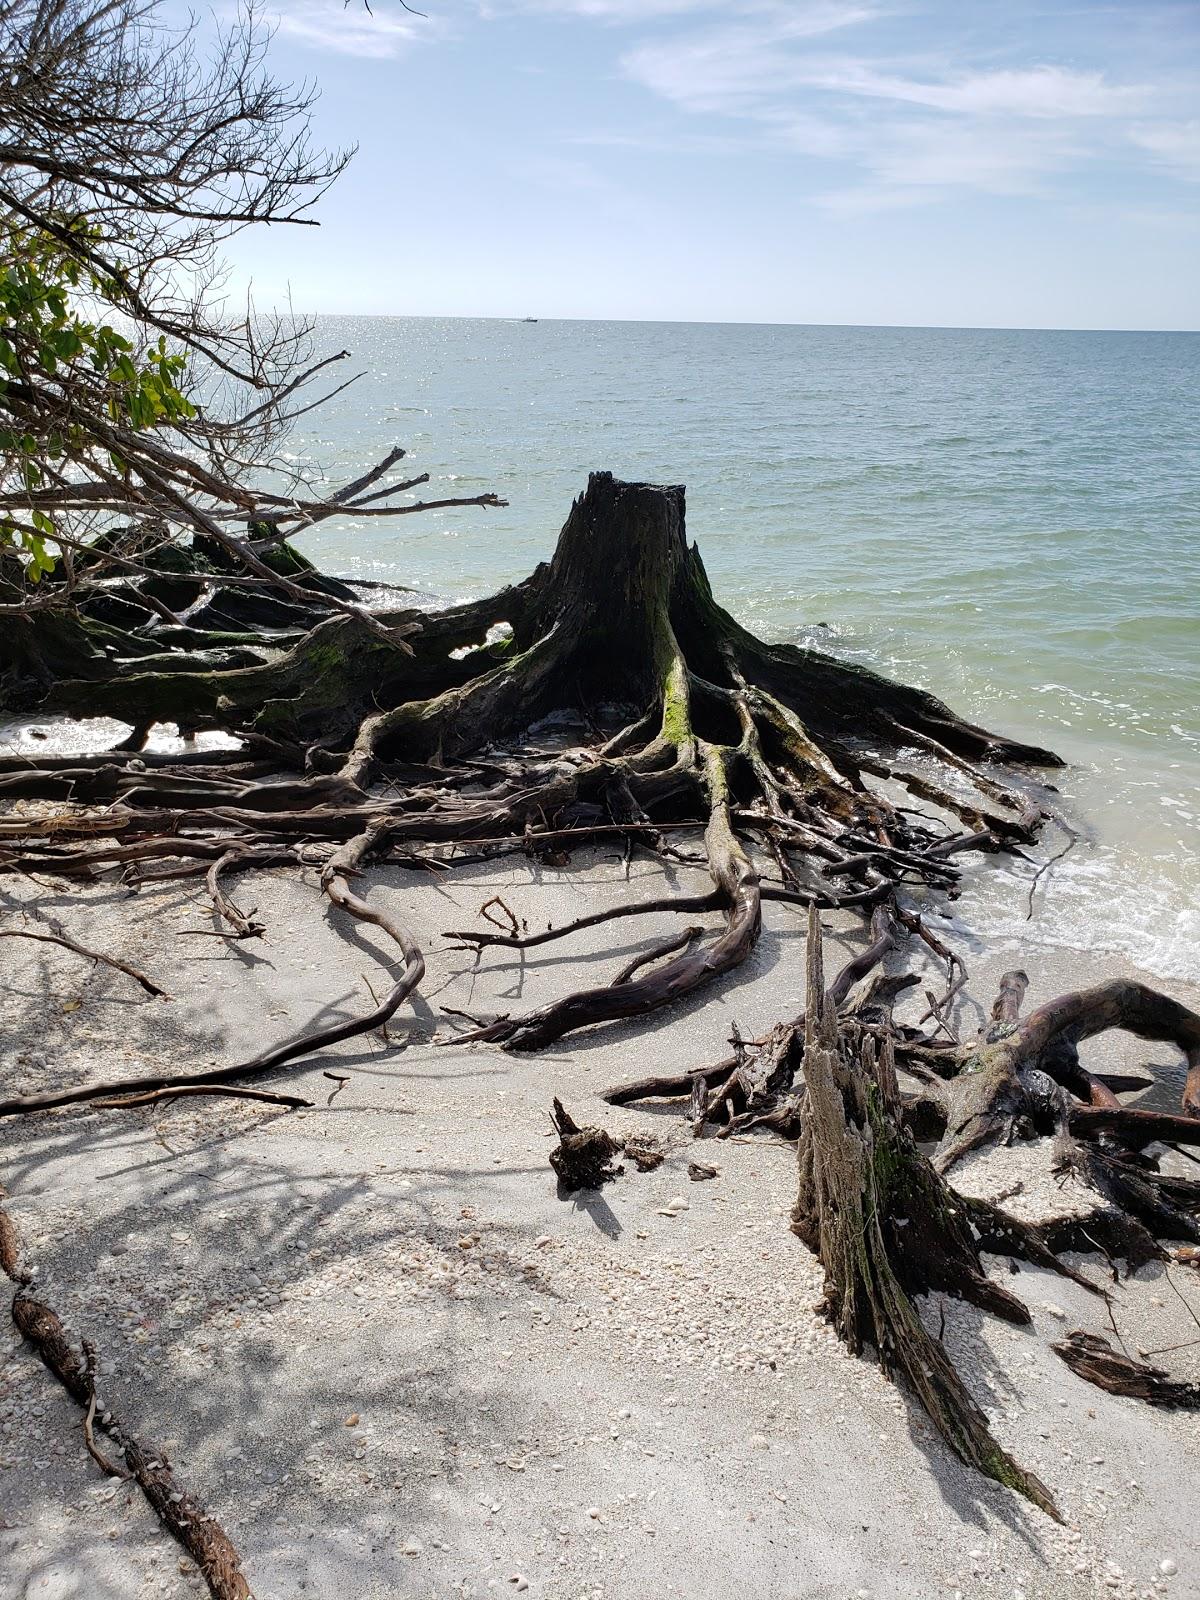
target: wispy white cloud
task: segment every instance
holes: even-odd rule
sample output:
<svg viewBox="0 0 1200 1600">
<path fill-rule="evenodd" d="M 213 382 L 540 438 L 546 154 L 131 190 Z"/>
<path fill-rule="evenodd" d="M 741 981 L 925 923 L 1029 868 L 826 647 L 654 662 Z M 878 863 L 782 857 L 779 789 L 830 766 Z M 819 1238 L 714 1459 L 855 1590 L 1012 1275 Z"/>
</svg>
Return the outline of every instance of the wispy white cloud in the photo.
<svg viewBox="0 0 1200 1600">
<path fill-rule="evenodd" d="M 526 11 L 568 15 L 613 22 L 639 22 L 653 18 L 708 12 L 715 10 L 714 0 L 512 0 L 513 7 Z"/>
<path fill-rule="evenodd" d="M 778 95 L 804 83 L 805 57 L 793 53 L 793 46 L 867 21 L 877 14 L 876 8 L 846 0 L 813 0 L 809 4 L 771 8 L 766 17 L 637 45 L 623 56 L 622 67 L 628 77 L 683 108 L 695 111 L 733 113 L 753 112 Z"/>
<path fill-rule="evenodd" d="M 886 71 L 864 58 L 827 58 L 794 47 L 826 33 L 869 20 L 876 13 L 863 6 L 831 4 L 811 8 L 806 14 L 771 22 L 708 30 L 687 40 L 662 40 L 637 46 L 622 61 L 626 75 L 686 109 L 728 112 L 753 111 L 780 94 L 803 90 L 901 102 L 949 113 L 1053 119 L 1131 114 L 1145 107 L 1153 95 L 1148 86 L 1111 84 L 1102 73 L 1042 65 L 1019 69 L 948 72 L 923 78 Z"/>
<path fill-rule="evenodd" d="M 721 23 L 641 40 L 623 55 L 625 76 L 679 109 L 701 116 L 734 119 L 796 154 L 840 165 L 840 189 L 824 202 L 844 210 L 908 205 L 969 188 L 996 194 L 1030 193 L 1103 153 L 1130 151 L 1130 141 L 1179 175 L 1200 176 L 1200 123 L 1158 121 L 1174 96 L 1143 81 L 1120 81 L 1102 70 L 1041 62 L 977 65 L 945 51 L 903 61 L 862 48 L 842 56 L 829 55 L 827 35 L 853 30 L 856 47 L 879 36 L 869 24 L 889 20 L 883 9 L 851 0 L 816 0 L 804 7 L 765 5 Z"/>
<path fill-rule="evenodd" d="M 1049 119 L 1108 117 L 1142 110 L 1153 97 L 1148 86 L 1110 83 L 1102 73 L 1042 65 L 1025 68 L 952 73 L 941 80 L 925 80 L 882 72 L 863 62 L 851 62 L 841 66 L 799 69 L 795 81 L 815 88 L 872 98 L 888 99 L 960 115 Z"/>
<path fill-rule="evenodd" d="M 943 122 L 918 121 L 875 126 L 854 152 L 859 178 L 850 186 L 821 197 L 821 203 L 829 209 L 847 212 L 890 209 L 906 205 L 929 203 L 951 192 L 973 191 L 1009 196 L 1041 192 L 1054 174 L 1066 170 L 1085 155 L 1085 149 L 1065 130 L 1050 131 L 1011 126 L 956 124 L 951 132 Z"/>
<path fill-rule="evenodd" d="M 615 24 L 637 24 L 666 18 L 709 14 L 727 17 L 776 10 L 792 0 L 477 0 L 481 16 L 489 17 L 517 13 L 569 16 Z M 797 0 L 797 4 L 804 4 L 806 0 Z"/>
<path fill-rule="evenodd" d="M 286 0 L 286 8 L 276 17 L 279 35 L 313 49 L 362 58 L 385 59 L 397 57 L 422 40 L 429 40 L 433 31 L 427 21 L 400 10 L 387 8 L 381 3 L 373 3 L 370 13 L 360 4 L 343 5 L 343 0 Z"/>
<path fill-rule="evenodd" d="M 1192 181 L 1200 181 L 1200 120 L 1174 122 L 1168 121 L 1155 124 L 1137 124 L 1129 132 L 1134 144 L 1150 154 L 1156 162 L 1168 168 L 1176 175 Z"/>
<path fill-rule="evenodd" d="M 1156 169 L 1165 176 L 1200 181 L 1200 120 L 1189 120 L 1196 85 L 1172 80 L 1159 53 L 1159 73 L 1014 58 L 1011 43 L 976 26 L 956 42 L 951 26 L 913 25 L 919 15 L 930 25 L 934 10 L 899 12 L 895 0 L 464 0 L 464 10 L 477 17 L 557 17 L 623 30 L 626 45 L 618 60 L 623 76 L 690 120 L 639 131 L 628 126 L 573 133 L 566 143 L 720 155 L 772 149 L 803 159 L 807 187 L 825 206 L 848 211 L 919 204 L 964 191 L 1012 195 L 1038 192 L 1102 159 Z M 386 60 L 455 30 L 445 16 L 415 17 L 393 0 L 378 0 L 370 14 L 358 0 L 278 0 L 280 34 L 313 50 Z M 1120 41 L 1115 33 L 1099 44 L 1092 61 L 1117 62 Z M 542 178 L 579 184 L 581 172 L 569 164 Z M 896 54 L 896 38 L 922 41 L 924 53 Z"/>
</svg>

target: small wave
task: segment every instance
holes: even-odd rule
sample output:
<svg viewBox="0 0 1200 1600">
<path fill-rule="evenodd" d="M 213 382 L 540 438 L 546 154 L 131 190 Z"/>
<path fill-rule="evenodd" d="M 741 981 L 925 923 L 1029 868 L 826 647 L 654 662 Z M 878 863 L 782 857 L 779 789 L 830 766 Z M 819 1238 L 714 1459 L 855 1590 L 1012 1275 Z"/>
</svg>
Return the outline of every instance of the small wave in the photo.
<svg viewBox="0 0 1200 1600">
<path fill-rule="evenodd" d="M 1196 982 L 1200 976 L 1196 953 L 1200 945 L 1200 884 L 1190 888 L 1186 877 L 1146 872 L 1143 863 L 1101 845 L 1051 871 L 1048 881 L 1034 892 L 1034 916 L 1027 917 L 1030 877 L 1008 869 L 982 868 L 972 878 L 959 924 L 963 932 L 988 941 L 1007 940 L 1027 947 L 1074 951 L 1118 957 L 1156 978 Z"/>
</svg>

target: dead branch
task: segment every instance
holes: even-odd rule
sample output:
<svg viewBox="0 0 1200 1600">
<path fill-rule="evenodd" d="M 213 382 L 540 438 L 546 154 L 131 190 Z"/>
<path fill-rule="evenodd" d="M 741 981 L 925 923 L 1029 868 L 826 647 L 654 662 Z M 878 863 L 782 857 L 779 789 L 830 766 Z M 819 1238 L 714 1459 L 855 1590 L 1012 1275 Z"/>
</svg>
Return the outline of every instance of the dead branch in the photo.
<svg viewBox="0 0 1200 1600">
<path fill-rule="evenodd" d="M 117 958 L 82 945 L 64 934 L 22 929 L 0 929 L 0 938 L 18 938 L 57 945 L 94 962 L 106 965 L 131 977 L 151 996 L 167 999 L 171 998 L 164 990 L 140 970 Z"/>
<path fill-rule="evenodd" d="M 154 1104 L 169 1104 L 178 1099 L 192 1097 L 224 1097 L 280 1105 L 290 1109 L 310 1109 L 314 1103 L 300 1097 L 267 1091 L 216 1084 L 182 1084 L 174 1087 L 145 1093 L 91 1101 L 93 1109 L 131 1109 Z"/>
<path fill-rule="evenodd" d="M 1171 1379 L 1163 1369 L 1129 1358 L 1116 1352 L 1103 1336 L 1076 1330 L 1052 1346 L 1076 1375 L 1114 1394 L 1129 1396 L 1147 1401 L 1151 1405 L 1167 1408 L 1200 1409 L 1200 1385 Z"/>
<path fill-rule="evenodd" d="M 20 1253 L 14 1229 L 5 1211 L 0 1207 L 0 1265 L 17 1286 L 12 1305 L 13 1322 L 55 1378 L 84 1411 L 85 1446 L 104 1472 L 134 1479 L 163 1526 L 178 1540 L 204 1576 L 214 1600 L 253 1600 L 240 1569 L 241 1557 L 218 1522 L 178 1481 L 164 1452 L 131 1434 L 109 1409 L 97 1420 L 93 1376 L 95 1360 L 91 1345 L 84 1344 L 82 1361 L 71 1346 L 59 1316 L 29 1289 L 30 1278 L 17 1267 Z M 124 1466 L 109 1461 L 94 1443 L 93 1426 L 103 1429 L 124 1459 Z"/>
</svg>

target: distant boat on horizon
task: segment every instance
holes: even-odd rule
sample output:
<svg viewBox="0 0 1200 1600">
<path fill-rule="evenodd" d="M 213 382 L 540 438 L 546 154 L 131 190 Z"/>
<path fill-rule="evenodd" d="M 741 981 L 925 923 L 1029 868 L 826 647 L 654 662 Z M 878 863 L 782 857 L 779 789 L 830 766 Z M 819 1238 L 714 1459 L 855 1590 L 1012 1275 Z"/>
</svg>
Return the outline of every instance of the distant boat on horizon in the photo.
<svg viewBox="0 0 1200 1600">
<path fill-rule="evenodd" d="M 525 323 L 537 323 L 539 319 L 532 317 L 526 317 L 521 320 Z"/>
</svg>

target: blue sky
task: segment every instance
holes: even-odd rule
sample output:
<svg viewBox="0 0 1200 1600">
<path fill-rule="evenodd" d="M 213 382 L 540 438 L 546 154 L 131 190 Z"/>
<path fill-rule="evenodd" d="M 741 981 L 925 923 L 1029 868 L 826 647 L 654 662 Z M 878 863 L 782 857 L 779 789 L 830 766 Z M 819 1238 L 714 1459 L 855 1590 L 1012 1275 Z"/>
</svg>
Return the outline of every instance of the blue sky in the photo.
<svg viewBox="0 0 1200 1600">
<path fill-rule="evenodd" d="M 891 3 L 849 0 L 418 0 L 429 16 L 411 16 L 395 1 L 275 0 L 280 23 L 271 58 L 276 75 L 320 82 L 317 135 L 328 144 L 359 144 L 349 171 L 317 210 L 322 228 L 261 230 L 235 243 L 236 281 L 252 280 L 257 301 L 320 312 L 989 326 L 1200 328 L 1200 4 L 1036 4 L 1026 0 Z"/>
</svg>

